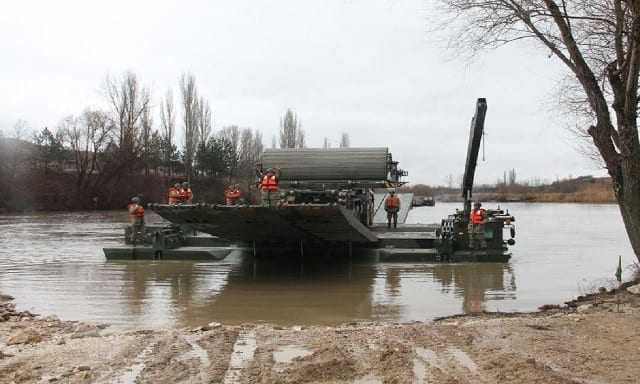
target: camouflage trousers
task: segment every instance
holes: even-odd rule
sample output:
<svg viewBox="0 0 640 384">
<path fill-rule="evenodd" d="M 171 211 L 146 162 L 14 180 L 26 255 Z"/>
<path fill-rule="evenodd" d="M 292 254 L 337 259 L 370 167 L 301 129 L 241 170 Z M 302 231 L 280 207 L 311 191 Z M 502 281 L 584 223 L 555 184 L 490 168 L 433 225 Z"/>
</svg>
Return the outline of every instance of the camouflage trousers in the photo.
<svg viewBox="0 0 640 384">
<path fill-rule="evenodd" d="M 395 228 L 397 227 L 398 215 L 398 209 L 390 209 L 388 210 L 387 211 L 387 216 L 388 228 L 390 228 L 393 222 L 394 229 Z"/>
<path fill-rule="evenodd" d="M 469 247 L 472 249 L 477 249 L 486 248 L 486 243 L 484 233 L 484 224 L 469 224 L 468 230 L 469 242 Z"/>
<path fill-rule="evenodd" d="M 135 245 L 136 244 L 144 244 L 145 230 L 145 224 L 143 218 L 132 218 L 131 223 L 130 242 Z"/>
<path fill-rule="evenodd" d="M 269 207 L 276 205 L 275 204 L 275 198 L 277 194 L 277 192 L 273 191 L 261 191 L 262 206 Z"/>
</svg>

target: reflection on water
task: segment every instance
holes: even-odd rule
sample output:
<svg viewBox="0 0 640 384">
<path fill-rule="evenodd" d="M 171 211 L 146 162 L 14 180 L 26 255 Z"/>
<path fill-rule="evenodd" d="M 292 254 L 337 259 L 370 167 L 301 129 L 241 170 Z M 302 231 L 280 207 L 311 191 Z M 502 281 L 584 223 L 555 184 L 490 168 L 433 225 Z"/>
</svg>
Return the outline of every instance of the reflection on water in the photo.
<svg viewBox="0 0 640 384">
<path fill-rule="evenodd" d="M 236 253 L 231 256 L 231 263 L 143 262 L 111 262 L 107 264 L 121 268 L 123 281 L 127 282 L 121 291 L 128 315 L 140 318 L 152 313 L 161 318 L 175 317 L 179 325 L 188 326 L 214 320 L 232 324 L 247 322 L 265 321 L 283 324 L 336 324 L 356 320 L 423 320 L 458 312 L 482 311 L 489 300 L 515 299 L 514 276 L 508 264 L 470 264 L 448 265 L 394 264 L 343 264 L 331 265 L 306 263 L 303 268 L 296 261 L 285 265 L 259 260 Z M 160 302 L 166 307 L 153 308 Z"/>
<path fill-rule="evenodd" d="M 463 312 L 467 313 L 493 309 L 498 306 L 498 302 L 516 299 L 515 276 L 509 264 L 503 263 L 463 263 L 459 264 L 384 264 L 376 266 L 378 272 L 375 284 L 375 312 L 383 319 L 427 320 L 436 317 L 449 315 Z"/>
<path fill-rule="evenodd" d="M 575 220 L 583 206 L 533 205 L 518 206 L 519 243 L 514 249 L 514 257 L 510 263 L 462 264 L 376 264 L 360 262 L 330 265 L 257 261 L 237 251 L 221 262 L 132 261 L 106 262 L 101 247 L 119 244 L 126 214 L 122 212 L 0 216 L 0 291 L 15 296 L 20 307 L 44 314 L 56 314 L 64 318 L 112 323 L 124 327 L 194 326 L 213 321 L 232 323 L 265 321 L 283 324 L 336 324 L 355 320 L 396 321 L 426 320 L 455 313 L 488 310 L 531 310 L 542 304 L 558 302 L 580 292 L 584 279 L 606 279 L 615 266 L 603 256 L 622 254 L 630 263 L 630 253 L 614 206 L 589 206 L 589 220 Z M 432 222 L 455 207 L 441 204 L 437 209 L 423 208 L 414 210 L 410 219 L 414 222 Z"/>
</svg>

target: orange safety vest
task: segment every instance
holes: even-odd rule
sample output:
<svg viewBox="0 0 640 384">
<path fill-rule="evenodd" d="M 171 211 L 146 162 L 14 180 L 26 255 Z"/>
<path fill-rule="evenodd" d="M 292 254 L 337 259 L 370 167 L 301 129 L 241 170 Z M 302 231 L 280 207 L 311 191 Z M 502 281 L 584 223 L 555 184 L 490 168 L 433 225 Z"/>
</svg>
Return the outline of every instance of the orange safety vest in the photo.
<svg viewBox="0 0 640 384">
<path fill-rule="evenodd" d="M 144 208 L 142 205 L 135 203 L 130 203 L 128 206 L 128 211 L 130 216 L 132 217 L 139 218 L 143 218 L 144 216 Z"/>
<path fill-rule="evenodd" d="M 385 203 L 385 207 L 390 210 L 398 210 L 400 207 L 400 199 L 396 196 L 390 196 L 386 199 Z"/>
<path fill-rule="evenodd" d="M 188 202 L 192 200 L 193 196 L 193 194 L 191 189 L 190 187 L 186 189 L 182 188 L 179 191 L 179 200 L 182 202 Z"/>
<path fill-rule="evenodd" d="M 472 209 L 470 215 L 470 220 L 471 224 L 477 225 L 478 224 L 482 224 L 483 221 L 485 216 L 485 210 L 481 208 L 482 209 L 476 210 L 477 209 Z"/>
<path fill-rule="evenodd" d="M 265 175 L 264 175 L 262 179 L 261 186 L 261 190 L 264 191 L 278 191 L 278 183 L 276 175 L 269 173 Z"/>
<path fill-rule="evenodd" d="M 175 204 L 179 202 L 180 196 L 179 190 L 174 187 L 170 187 L 168 191 L 168 203 L 171 204 Z"/>
<path fill-rule="evenodd" d="M 236 189 L 226 189 L 225 191 L 225 195 L 226 203 L 229 205 L 233 204 L 240 198 L 241 194 L 240 190 Z"/>
</svg>

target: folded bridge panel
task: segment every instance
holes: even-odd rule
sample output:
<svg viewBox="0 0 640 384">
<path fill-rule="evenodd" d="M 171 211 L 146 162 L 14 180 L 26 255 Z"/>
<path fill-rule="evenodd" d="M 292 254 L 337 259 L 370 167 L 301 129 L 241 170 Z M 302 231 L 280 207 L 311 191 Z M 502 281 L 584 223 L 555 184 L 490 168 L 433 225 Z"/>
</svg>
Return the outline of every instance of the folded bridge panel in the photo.
<svg viewBox="0 0 640 384">
<path fill-rule="evenodd" d="M 364 225 L 357 220 L 349 210 L 337 205 L 319 204 L 290 205 L 284 207 L 272 208 L 260 206 L 234 206 L 201 204 L 187 205 L 175 205 L 153 204 L 149 208 L 165 219 L 175 224 L 186 224 L 198 231 L 221 237 L 233 241 L 272 241 L 291 242 L 305 240 L 333 242 L 377 243 L 377 236 Z"/>
</svg>

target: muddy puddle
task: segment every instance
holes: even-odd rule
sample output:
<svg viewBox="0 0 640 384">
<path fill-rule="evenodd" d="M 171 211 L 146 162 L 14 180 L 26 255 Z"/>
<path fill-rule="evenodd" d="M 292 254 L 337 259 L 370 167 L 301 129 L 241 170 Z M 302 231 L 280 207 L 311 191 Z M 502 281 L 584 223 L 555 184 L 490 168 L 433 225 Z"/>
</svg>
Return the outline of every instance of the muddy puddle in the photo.
<svg viewBox="0 0 640 384">
<path fill-rule="evenodd" d="M 235 384 L 240 383 L 241 375 L 243 369 L 247 368 L 253 359 L 257 345 L 255 333 L 254 331 L 246 331 L 239 334 L 232 351 L 231 356 L 225 377 L 224 378 L 224 384 Z"/>
<path fill-rule="evenodd" d="M 289 363 L 295 359 L 311 355 L 313 351 L 307 348 L 302 347 L 294 345 L 281 346 L 278 350 L 273 352 L 273 358 L 275 363 L 285 364 Z"/>
</svg>

